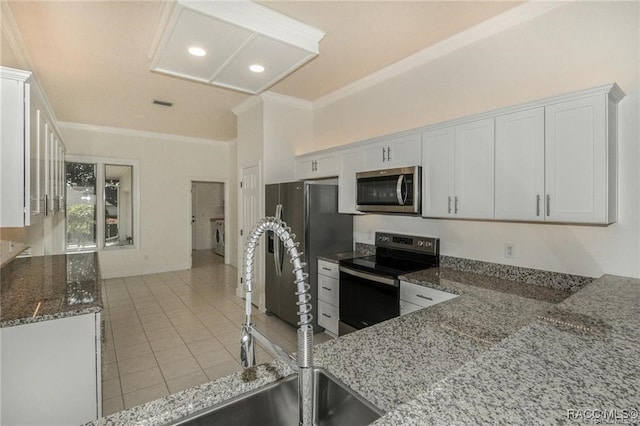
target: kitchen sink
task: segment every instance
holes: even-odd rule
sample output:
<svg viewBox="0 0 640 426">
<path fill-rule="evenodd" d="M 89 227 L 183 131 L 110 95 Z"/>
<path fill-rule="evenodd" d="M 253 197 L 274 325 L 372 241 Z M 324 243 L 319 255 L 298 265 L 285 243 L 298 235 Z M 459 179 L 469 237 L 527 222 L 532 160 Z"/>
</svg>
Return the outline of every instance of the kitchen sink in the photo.
<svg viewBox="0 0 640 426">
<path fill-rule="evenodd" d="M 177 421 L 172 425 L 226 425 L 241 426 L 290 425 L 295 426 L 299 425 L 298 412 L 298 384 L 297 375 L 292 375 L 278 381 L 246 393 Z M 314 423 L 318 425 L 367 425 L 379 418 L 384 413 L 357 394 L 325 370 L 320 368 L 314 368 Z"/>
</svg>

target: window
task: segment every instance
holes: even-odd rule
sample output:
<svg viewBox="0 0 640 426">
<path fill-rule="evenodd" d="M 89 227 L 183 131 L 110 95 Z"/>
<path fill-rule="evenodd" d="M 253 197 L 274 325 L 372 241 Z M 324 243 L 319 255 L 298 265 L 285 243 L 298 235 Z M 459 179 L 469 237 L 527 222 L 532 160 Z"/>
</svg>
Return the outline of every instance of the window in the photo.
<svg viewBox="0 0 640 426">
<path fill-rule="evenodd" d="M 79 250 L 96 247 L 96 229 L 95 225 L 96 221 L 96 165 L 87 163 L 66 162 L 66 210 L 67 250 Z"/>
<path fill-rule="evenodd" d="M 111 165 L 105 165 L 105 185 L 104 189 L 105 211 L 105 246 L 131 245 L 133 242 L 133 220 L 132 185 L 133 166 Z"/>
<path fill-rule="evenodd" d="M 68 251 L 97 250 L 135 246 L 136 241 L 137 228 L 136 209 L 136 193 L 135 164 L 113 160 L 67 156 L 66 167 L 67 202 L 66 207 L 66 246 Z"/>
</svg>

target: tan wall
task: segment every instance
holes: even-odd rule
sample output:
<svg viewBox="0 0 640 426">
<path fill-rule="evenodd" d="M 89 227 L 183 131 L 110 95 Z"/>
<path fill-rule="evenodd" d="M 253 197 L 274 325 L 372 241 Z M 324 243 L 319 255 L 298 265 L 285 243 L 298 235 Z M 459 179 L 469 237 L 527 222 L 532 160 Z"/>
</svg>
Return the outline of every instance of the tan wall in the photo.
<svg viewBox="0 0 640 426">
<path fill-rule="evenodd" d="M 372 243 L 369 231 L 383 230 L 437 236 L 442 239 L 442 254 L 594 276 L 606 273 L 640 276 L 640 197 L 638 189 L 640 181 L 639 123 L 639 105 L 640 2 L 575 2 L 561 7 L 520 25 L 471 45 L 360 92 L 317 109 L 314 123 L 314 150 L 330 147 L 537 99 L 616 81 L 628 95 L 620 105 L 619 150 L 619 222 L 609 227 L 595 227 L 442 220 L 372 215 L 355 218 L 355 241 Z M 516 259 L 504 258 L 504 243 L 515 244 Z"/>
</svg>

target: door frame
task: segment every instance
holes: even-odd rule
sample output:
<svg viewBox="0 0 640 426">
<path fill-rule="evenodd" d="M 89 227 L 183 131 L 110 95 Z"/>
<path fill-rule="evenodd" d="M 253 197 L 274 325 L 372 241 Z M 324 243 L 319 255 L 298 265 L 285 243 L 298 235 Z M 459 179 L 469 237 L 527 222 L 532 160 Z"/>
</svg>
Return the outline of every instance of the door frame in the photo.
<svg viewBox="0 0 640 426">
<path fill-rule="evenodd" d="M 257 214 L 260 219 L 264 216 L 264 190 L 263 171 L 262 160 L 255 162 L 241 163 L 238 168 L 238 226 L 236 233 L 238 240 L 238 275 L 236 293 L 238 297 L 245 298 L 244 282 L 241 282 L 244 266 L 244 253 L 245 237 L 250 230 L 243 230 L 244 207 L 243 202 L 243 181 L 244 171 L 251 168 L 257 167 L 258 181 L 258 210 Z M 264 251 L 265 243 L 258 245 L 258 256 L 255 266 L 255 280 L 253 303 L 262 312 L 266 312 L 265 299 L 264 282 L 262 271 L 264 271 Z M 243 235 L 239 235 L 242 230 Z"/>
<path fill-rule="evenodd" d="M 188 186 L 188 193 L 190 194 L 188 212 L 188 218 L 190 225 L 188 234 L 189 242 L 188 246 L 189 248 L 189 269 L 192 268 L 193 237 L 193 224 L 191 223 L 193 215 L 194 215 L 193 208 L 194 203 L 192 190 L 195 183 L 212 183 L 223 184 L 224 214 L 225 218 L 228 217 L 230 212 L 229 207 L 229 181 L 227 178 L 205 177 L 192 177 L 189 179 Z M 229 264 L 229 250 L 228 252 L 229 245 L 225 243 L 225 264 Z M 228 235 L 228 221 L 225 219 L 225 235 Z"/>
</svg>

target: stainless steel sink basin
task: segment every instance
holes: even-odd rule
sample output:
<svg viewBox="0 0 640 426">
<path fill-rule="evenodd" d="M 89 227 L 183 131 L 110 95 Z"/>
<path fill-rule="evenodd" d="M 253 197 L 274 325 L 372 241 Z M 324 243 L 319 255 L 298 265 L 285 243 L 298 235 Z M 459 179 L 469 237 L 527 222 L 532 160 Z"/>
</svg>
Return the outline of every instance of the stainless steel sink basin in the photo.
<svg viewBox="0 0 640 426">
<path fill-rule="evenodd" d="M 276 382 L 244 394 L 175 422 L 174 425 L 231 425 L 235 426 L 298 425 L 298 393 L 297 375 L 293 375 Z M 315 387 L 314 392 L 314 422 L 318 425 L 337 425 L 344 426 L 367 425 L 380 417 L 384 413 L 361 397 L 325 370 L 318 368 L 314 368 Z"/>
</svg>

